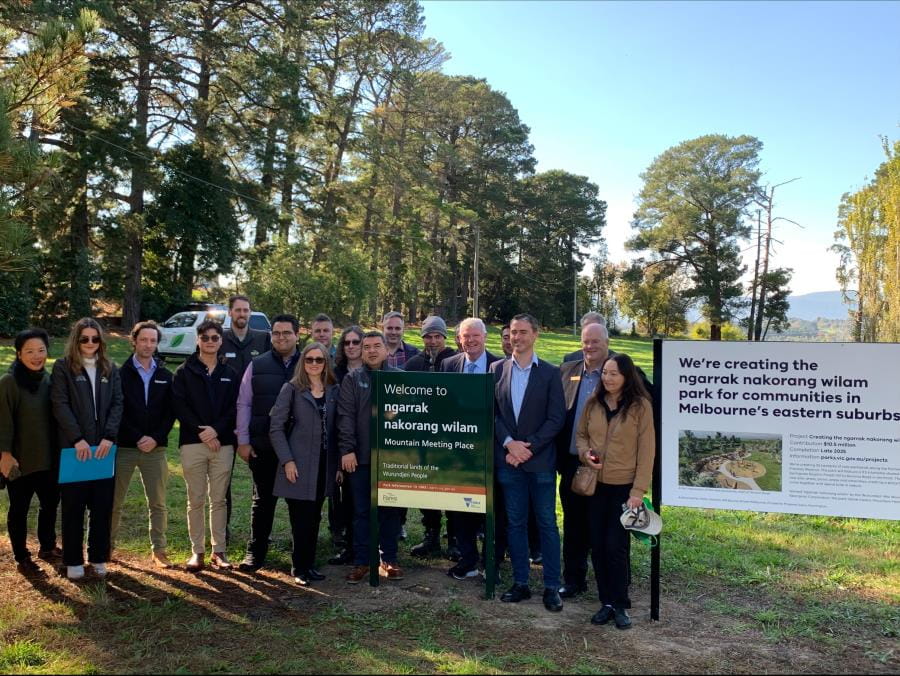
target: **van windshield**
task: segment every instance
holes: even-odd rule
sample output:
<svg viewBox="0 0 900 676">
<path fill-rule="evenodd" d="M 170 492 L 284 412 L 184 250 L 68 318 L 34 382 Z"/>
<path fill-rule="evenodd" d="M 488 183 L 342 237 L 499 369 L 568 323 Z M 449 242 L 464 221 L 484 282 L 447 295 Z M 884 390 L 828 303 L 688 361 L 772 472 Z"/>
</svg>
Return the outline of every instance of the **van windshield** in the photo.
<svg viewBox="0 0 900 676">
<path fill-rule="evenodd" d="M 164 328 L 185 328 L 192 327 L 196 321 L 198 316 L 196 312 L 180 312 L 168 319 L 163 325 Z"/>
</svg>

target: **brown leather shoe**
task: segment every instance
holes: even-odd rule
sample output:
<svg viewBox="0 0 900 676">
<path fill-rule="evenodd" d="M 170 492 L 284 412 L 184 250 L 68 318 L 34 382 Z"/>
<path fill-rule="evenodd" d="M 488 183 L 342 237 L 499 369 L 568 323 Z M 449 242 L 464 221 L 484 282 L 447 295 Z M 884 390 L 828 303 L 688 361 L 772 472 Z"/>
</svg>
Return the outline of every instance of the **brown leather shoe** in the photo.
<svg viewBox="0 0 900 676">
<path fill-rule="evenodd" d="M 165 550 L 160 550 L 152 553 L 151 558 L 153 563 L 159 568 L 168 569 L 172 567 L 172 563 L 169 559 Z"/>
<path fill-rule="evenodd" d="M 404 576 L 401 568 L 396 564 L 382 562 L 379 569 L 379 574 L 389 580 L 394 581 L 402 580 Z"/>
<path fill-rule="evenodd" d="M 55 545 L 52 549 L 46 550 L 39 550 L 38 554 L 38 558 L 49 562 L 54 562 L 61 561 L 63 556 L 63 552 L 61 548 Z"/>
<path fill-rule="evenodd" d="M 347 582 L 351 584 L 358 584 L 369 576 L 369 566 L 363 565 L 354 566 L 354 567 L 346 577 Z"/>
<path fill-rule="evenodd" d="M 205 566 L 203 553 L 197 553 L 192 555 L 186 563 L 186 568 L 188 572 L 198 572 L 202 570 Z"/>
<path fill-rule="evenodd" d="M 214 552 L 211 556 L 210 565 L 215 568 L 222 570 L 230 570 L 233 568 L 233 564 L 228 560 L 225 552 Z"/>
</svg>

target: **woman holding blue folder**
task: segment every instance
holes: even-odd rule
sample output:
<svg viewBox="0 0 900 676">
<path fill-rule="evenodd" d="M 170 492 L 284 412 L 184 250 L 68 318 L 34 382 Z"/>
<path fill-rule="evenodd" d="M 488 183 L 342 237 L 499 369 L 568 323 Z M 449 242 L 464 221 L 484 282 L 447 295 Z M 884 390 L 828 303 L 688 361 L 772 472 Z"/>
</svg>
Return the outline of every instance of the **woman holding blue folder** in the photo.
<svg viewBox="0 0 900 676">
<path fill-rule="evenodd" d="M 58 428 L 59 442 L 64 448 L 73 446 L 78 462 L 89 462 L 105 458 L 114 445 L 123 411 L 123 398 L 118 370 L 106 355 L 107 349 L 101 326 L 93 318 L 82 318 L 73 325 L 65 349 L 65 357 L 54 363 L 51 379 L 51 399 Z M 61 484 L 63 547 L 63 561 L 68 579 L 77 580 L 84 578 L 84 513 L 89 509 L 88 559 L 96 575 L 104 577 L 109 556 L 111 519 L 114 494 L 114 477 Z"/>
</svg>

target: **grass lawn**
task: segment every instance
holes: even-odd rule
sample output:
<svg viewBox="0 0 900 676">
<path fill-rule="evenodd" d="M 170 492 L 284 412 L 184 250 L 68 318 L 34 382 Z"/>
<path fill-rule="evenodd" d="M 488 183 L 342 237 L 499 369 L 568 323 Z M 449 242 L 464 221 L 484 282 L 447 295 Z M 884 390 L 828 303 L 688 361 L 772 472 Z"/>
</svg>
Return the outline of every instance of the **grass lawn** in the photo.
<svg viewBox="0 0 900 676">
<path fill-rule="evenodd" d="M 296 588 L 288 578 L 290 545 L 286 508 L 279 506 L 269 566 L 257 575 L 155 570 L 148 563 L 146 512 L 140 482 L 135 478 L 128 495 L 118 551 L 121 558 L 109 580 L 76 586 L 54 575 L 31 584 L 16 573 L 0 518 L 0 673 L 574 673 L 897 673 L 900 669 L 900 530 L 895 522 L 667 507 L 663 509 L 661 623 L 649 621 L 649 554 L 635 541 L 632 550 L 634 628 L 627 632 L 588 624 L 597 604 L 592 592 L 568 603 L 561 614 L 546 613 L 538 598 L 514 606 L 482 599 L 482 586 L 474 581 L 456 582 L 443 574 L 450 564 L 438 558 L 423 562 L 410 558 L 408 548 L 422 535 L 416 510 L 409 511 L 410 541 L 400 547 L 406 579 L 376 588 L 342 582 L 346 569 L 324 564 L 331 551 L 327 527 L 322 529 L 319 545 L 320 568 L 329 578 L 311 589 Z M 179 563 L 189 555 L 185 516 L 185 491 L 173 433 L 168 452 L 171 477 L 168 493 L 170 554 Z M 239 460 L 235 468 L 232 559 L 240 559 L 248 533 L 250 484 L 247 467 Z M 570 335 L 544 334 L 537 345 L 540 356 L 555 362 L 578 345 Z M 629 353 L 651 375 L 652 343 L 643 340 L 613 339 L 611 348 Z M 119 363 L 128 352 L 124 340 L 113 340 L 112 355 Z M 9 363 L 12 351 L 7 342 L 0 348 L 0 369 Z M 531 587 L 540 591 L 540 567 L 532 567 Z M 488 346 L 499 353 L 499 335 L 493 329 Z M 500 590 L 512 581 L 507 561 Z M 6 492 L 0 492 L 0 515 L 6 511 Z"/>
<path fill-rule="evenodd" d="M 755 451 L 746 459 L 762 464 L 766 469 L 766 474 L 755 479 L 760 488 L 765 491 L 780 491 L 782 488 L 782 473 L 783 469 L 780 457 L 764 451 Z"/>
</svg>

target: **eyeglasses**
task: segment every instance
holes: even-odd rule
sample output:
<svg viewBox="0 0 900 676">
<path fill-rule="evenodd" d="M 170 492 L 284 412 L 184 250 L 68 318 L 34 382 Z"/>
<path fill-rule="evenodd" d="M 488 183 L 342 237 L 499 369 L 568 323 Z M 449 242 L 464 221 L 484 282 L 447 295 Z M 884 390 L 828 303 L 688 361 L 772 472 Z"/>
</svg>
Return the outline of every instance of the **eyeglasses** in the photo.
<svg viewBox="0 0 900 676">
<path fill-rule="evenodd" d="M 324 357 L 305 357 L 304 359 L 305 363 L 310 364 L 324 364 L 326 360 Z"/>
<path fill-rule="evenodd" d="M 205 343 L 209 342 L 216 343 L 220 341 L 221 337 L 217 334 L 207 335 L 205 334 L 200 336 L 200 341 Z"/>
<path fill-rule="evenodd" d="M 347 345 L 352 346 L 359 345 L 362 341 L 358 339 L 346 339 L 342 342 L 346 347 Z"/>
<path fill-rule="evenodd" d="M 275 338 L 285 337 L 289 337 L 295 335 L 295 332 L 291 331 L 272 331 L 271 336 Z"/>
<path fill-rule="evenodd" d="M 80 336 L 78 342 L 81 344 L 89 344 L 87 343 L 96 344 L 100 344 L 102 339 L 98 336 Z"/>
</svg>

